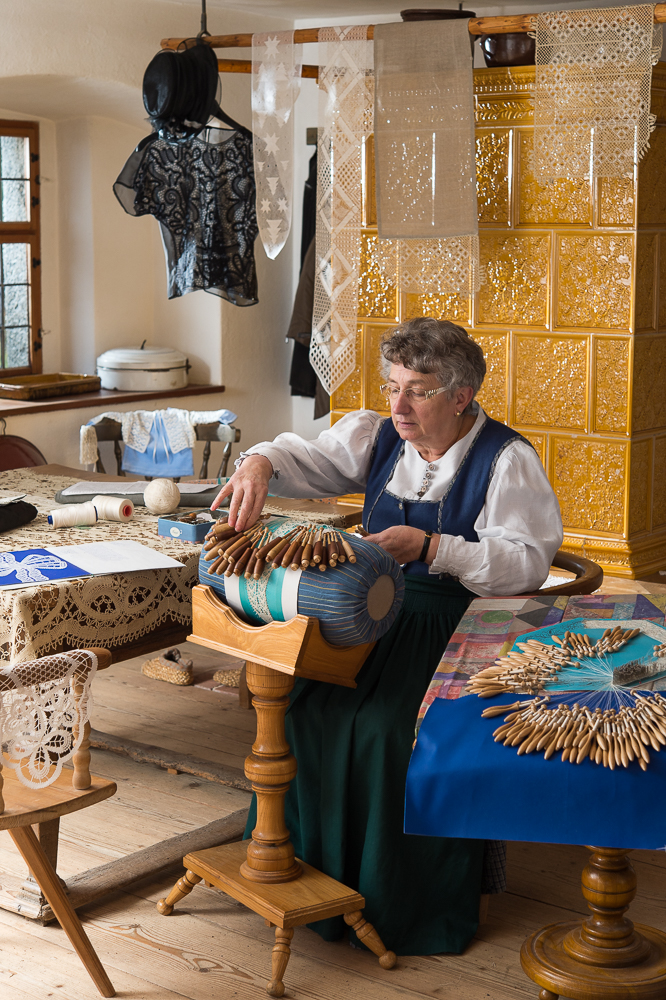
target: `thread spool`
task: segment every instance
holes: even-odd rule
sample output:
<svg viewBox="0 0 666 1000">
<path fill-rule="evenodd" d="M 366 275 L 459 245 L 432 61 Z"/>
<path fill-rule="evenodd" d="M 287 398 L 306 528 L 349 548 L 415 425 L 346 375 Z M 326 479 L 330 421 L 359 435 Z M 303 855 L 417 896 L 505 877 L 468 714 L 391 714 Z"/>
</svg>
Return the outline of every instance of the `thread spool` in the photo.
<svg viewBox="0 0 666 1000">
<path fill-rule="evenodd" d="M 144 490 L 144 504 L 151 513 L 160 515 L 172 513 L 180 505 L 180 492 L 177 485 L 169 479 L 159 478 L 149 483 Z"/>
<path fill-rule="evenodd" d="M 97 524 L 98 516 L 95 506 L 91 501 L 80 504 L 74 504 L 66 505 L 52 511 L 48 515 L 48 522 L 52 527 L 57 528 L 80 526 L 87 526 Z"/>
<path fill-rule="evenodd" d="M 126 522 L 132 518 L 134 511 L 134 504 L 129 498 L 121 498 L 103 495 L 98 495 L 93 498 L 92 502 L 96 509 L 97 513 L 99 519 Z"/>
</svg>

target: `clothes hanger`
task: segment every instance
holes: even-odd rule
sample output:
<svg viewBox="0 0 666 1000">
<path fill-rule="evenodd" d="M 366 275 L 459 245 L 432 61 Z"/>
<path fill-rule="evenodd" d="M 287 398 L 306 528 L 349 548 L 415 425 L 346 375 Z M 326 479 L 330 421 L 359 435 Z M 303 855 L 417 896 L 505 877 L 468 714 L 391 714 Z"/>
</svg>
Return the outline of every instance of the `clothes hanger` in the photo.
<svg viewBox="0 0 666 1000">
<path fill-rule="evenodd" d="M 227 125 L 231 129 L 239 132 L 247 138 L 251 140 L 253 136 L 252 132 L 221 109 L 219 102 L 216 101 L 213 112 L 213 117 Z M 207 29 L 207 19 L 206 0 L 201 0 L 201 29 L 197 36 L 197 43 L 202 44 L 204 37 L 211 37 Z M 217 128 L 213 125 L 207 125 L 206 129 Z M 224 131 L 222 128 L 218 131 Z"/>
</svg>

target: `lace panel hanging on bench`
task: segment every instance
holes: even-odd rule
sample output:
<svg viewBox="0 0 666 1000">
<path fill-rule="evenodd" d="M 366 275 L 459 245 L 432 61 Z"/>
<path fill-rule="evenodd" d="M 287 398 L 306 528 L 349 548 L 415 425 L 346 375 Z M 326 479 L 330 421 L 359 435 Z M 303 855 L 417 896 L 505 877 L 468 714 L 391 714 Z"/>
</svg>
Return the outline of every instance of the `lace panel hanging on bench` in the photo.
<svg viewBox="0 0 666 1000">
<path fill-rule="evenodd" d="M 661 25 L 654 25 L 654 5 L 642 5 L 619 8 L 546 12 L 538 15 L 536 34 L 535 148 L 534 161 L 535 176 L 542 180 L 558 178 L 583 179 L 594 177 L 632 177 L 635 165 L 649 146 L 649 135 L 656 121 L 650 112 L 652 66 L 658 61 L 662 44 Z"/>
<path fill-rule="evenodd" d="M 23 785 L 34 788 L 47 786 L 57 779 L 65 762 L 71 759 L 83 740 L 92 705 L 90 687 L 97 668 L 97 657 L 89 651 L 75 650 L 64 654 L 55 654 L 40 660 L 27 661 L 16 666 L 0 668 L 0 723 L 3 766 L 12 768 Z M 79 675 L 82 665 L 92 663 L 90 669 Z M 60 669 L 53 670 L 54 660 Z"/>
</svg>

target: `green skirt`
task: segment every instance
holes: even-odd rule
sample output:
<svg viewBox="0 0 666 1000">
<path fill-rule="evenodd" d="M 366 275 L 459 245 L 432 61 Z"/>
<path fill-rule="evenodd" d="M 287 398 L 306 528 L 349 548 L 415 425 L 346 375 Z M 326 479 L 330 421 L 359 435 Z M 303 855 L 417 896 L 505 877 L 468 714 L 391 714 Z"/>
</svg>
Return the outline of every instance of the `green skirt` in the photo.
<svg viewBox="0 0 666 1000">
<path fill-rule="evenodd" d="M 298 773 L 286 797 L 286 821 L 298 857 L 363 895 L 366 901 L 364 916 L 375 926 L 386 946 L 399 954 L 461 953 L 477 930 L 484 841 L 411 836 L 403 833 L 404 795 L 416 719 L 421 702 L 447 642 L 474 595 L 455 582 L 407 576 L 404 604 L 392 628 L 377 644 L 358 675 L 356 689 L 297 679 L 286 720 L 287 739 L 298 762 Z M 326 940 L 339 940 L 347 928 L 340 916 L 310 924 Z M 256 806 L 253 799 L 245 835 L 249 837 L 256 821 Z"/>
</svg>

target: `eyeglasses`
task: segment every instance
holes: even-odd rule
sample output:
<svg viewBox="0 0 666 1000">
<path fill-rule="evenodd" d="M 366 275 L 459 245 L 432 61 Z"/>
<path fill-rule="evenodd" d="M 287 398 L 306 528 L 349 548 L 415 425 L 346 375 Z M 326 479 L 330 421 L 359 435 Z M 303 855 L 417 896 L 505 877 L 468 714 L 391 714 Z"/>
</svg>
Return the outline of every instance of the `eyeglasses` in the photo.
<svg viewBox="0 0 666 1000">
<path fill-rule="evenodd" d="M 389 403 L 396 401 L 398 396 L 401 391 L 410 403 L 421 403 L 426 401 L 441 393 L 446 391 L 446 387 L 441 387 L 429 390 L 415 389 L 402 390 L 395 386 L 388 383 L 380 386 L 380 392 Z"/>
</svg>

